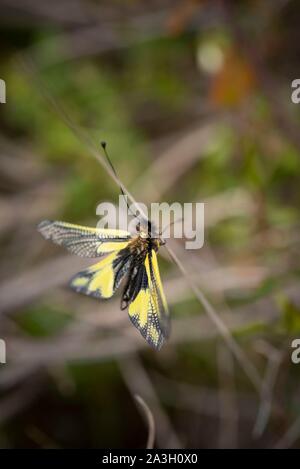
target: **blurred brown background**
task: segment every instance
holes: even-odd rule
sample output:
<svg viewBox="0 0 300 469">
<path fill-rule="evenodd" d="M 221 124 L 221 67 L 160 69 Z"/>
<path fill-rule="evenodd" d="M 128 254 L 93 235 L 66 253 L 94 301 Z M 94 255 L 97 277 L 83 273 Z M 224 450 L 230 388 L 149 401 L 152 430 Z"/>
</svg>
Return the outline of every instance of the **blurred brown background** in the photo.
<svg viewBox="0 0 300 469">
<path fill-rule="evenodd" d="M 295 0 L 249 1 L 139 1 L 53 0 L 49 3 L 30 0 L 0 0 L 0 77 L 7 85 L 6 104 L 0 104 L 0 232 L 1 254 L 0 279 L 0 338 L 7 340 L 7 364 L 0 364 L 0 446 L 4 448 L 87 447 L 145 447 L 148 433 L 144 412 L 134 398 L 137 393 L 149 407 L 156 425 L 155 447 L 191 448 L 298 447 L 300 442 L 300 365 L 291 363 L 292 340 L 300 336 L 299 254 L 300 150 L 299 107 L 291 101 L 291 81 L 300 76 L 300 3 Z M 96 205 L 102 201 L 116 201 L 120 190 L 94 158 L 81 134 L 82 128 L 96 145 L 106 139 L 119 177 L 139 202 L 205 202 L 205 246 L 199 251 L 185 251 L 183 241 L 171 240 L 169 244 L 192 277 L 189 283 L 162 248 L 159 262 L 172 317 L 172 339 L 157 353 L 149 348 L 119 307 L 119 296 L 105 303 L 75 294 L 67 286 L 70 277 L 89 262 L 73 256 L 44 240 L 35 229 L 38 222 L 46 218 L 96 225 Z M 199 287 L 227 328 L 223 334 L 232 333 L 237 359 L 191 288 L 191 283 Z M 64 107 L 77 129 L 73 134 L 55 107 Z"/>
</svg>

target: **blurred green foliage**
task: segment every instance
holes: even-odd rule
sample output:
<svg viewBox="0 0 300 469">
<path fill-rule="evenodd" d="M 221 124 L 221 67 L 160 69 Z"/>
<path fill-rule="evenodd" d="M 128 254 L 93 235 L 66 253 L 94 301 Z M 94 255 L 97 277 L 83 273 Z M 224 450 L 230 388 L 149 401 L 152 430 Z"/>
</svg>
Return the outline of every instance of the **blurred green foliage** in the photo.
<svg viewBox="0 0 300 469">
<path fill-rule="evenodd" d="M 38 305 L 24 310 L 23 310 L 21 315 L 15 319 L 17 323 L 23 332 L 37 338 L 41 338 L 58 334 L 66 326 L 72 321 L 72 314 L 62 311 L 50 305 Z"/>
</svg>

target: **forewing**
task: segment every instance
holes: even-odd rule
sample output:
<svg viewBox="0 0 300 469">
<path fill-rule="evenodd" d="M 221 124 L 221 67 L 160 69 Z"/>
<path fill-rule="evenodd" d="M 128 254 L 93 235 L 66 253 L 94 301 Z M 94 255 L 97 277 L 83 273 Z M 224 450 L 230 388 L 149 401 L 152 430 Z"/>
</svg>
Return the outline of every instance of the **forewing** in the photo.
<svg viewBox="0 0 300 469">
<path fill-rule="evenodd" d="M 168 308 L 161 282 L 157 261 L 156 253 L 153 249 L 151 252 L 146 254 L 144 261 L 135 266 L 135 271 L 124 293 L 123 300 L 129 304 L 128 311 L 130 319 L 150 345 L 156 349 L 160 349 L 164 341 L 169 335 L 170 326 Z"/>
<path fill-rule="evenodd" d="M 71 281 L 70 286 L 76 291 L 93 297 L 106 299 L 112 297 L 124 277 L 128 271 L 130 267 L 132 259 L 130 249 L 126 248 L 120 251 L 110 253 L 107 257 L 103 259 L 98 263 L 75 275 Z"/>
<path fill-rule="evenodd" d="M 51 240 L 55 243 L 64 247 L 71 252 L 83 257 L 100 257 L 105 254 L 123 249 L 126 247 L 131 237 L 130 233 L 124 230 L 104 229 L 93 228 L 57 221 L 53 221 L 45 220 L 38 225 L 38 229 L 45 238 Z"/>
</svg>

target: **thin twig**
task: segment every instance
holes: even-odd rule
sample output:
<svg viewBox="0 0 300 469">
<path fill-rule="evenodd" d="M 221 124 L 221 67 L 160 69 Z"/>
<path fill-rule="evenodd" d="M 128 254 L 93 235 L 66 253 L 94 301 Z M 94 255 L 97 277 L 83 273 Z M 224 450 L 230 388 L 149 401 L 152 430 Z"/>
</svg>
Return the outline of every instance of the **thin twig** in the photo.
<svg viewBox="0 0 300 469">
<path fill-rule="evenodd" d="M 160 447 L 165 448 L 182 448 L 182 445 L 179 439 L 167 414 L 163 408 L 158 397 L 155 389 L 137 354 L 136 354 L 131 357 L 127 357 L 126 359 L 119 359 L 119 364 L 122 375 L 125 382 L 132 395 L 142 395 L 151 403 L 153 415 L 154 415 L 156 423 L 157 433 L 156 439 Z"/>
<path fill-rule="evenodd" d="M 166 248 L 187 281 L 195 295 L 204 308 L 208 316 L 218 329 L 224 340 L 230 349 L 257 391 L 260 392 L 261 383 L 261 379 L 255 367 L 249 360 L 241 348 L 233 338 L 228 328 L 208 301 L 202 292 L 191 277 L 180 260 L 178 258 L 174 252 L 170 247 L 166 246 Z"/>
<path fill-rule="evenodd" d="M 154 445 L 155 437 L 155 423 L 153 415 L 149 407 L 146 403 L 142 397 L 136 394 L 134 397 L 138 405 L 141 409 L 146 421 L 148 428 L 148 436 L 147 440 L 146 449 L 153 449 Z"/>
<path fill-rule="evenodd" d="M 267 363 L 266 370 L 261 389 L 261 396 L 259 408 L 256 420 L 253 431 L 253 436 L 258 439 L 263 433 L 268 423 L 271 414 L 272 406 L 272 402 L 274 389 L 280 366 L 282 362 L 283 352 L 276 349 L 268 344 L 264 342 L 259 342 L 260 350 L 268 359 Z"/>
</svg>

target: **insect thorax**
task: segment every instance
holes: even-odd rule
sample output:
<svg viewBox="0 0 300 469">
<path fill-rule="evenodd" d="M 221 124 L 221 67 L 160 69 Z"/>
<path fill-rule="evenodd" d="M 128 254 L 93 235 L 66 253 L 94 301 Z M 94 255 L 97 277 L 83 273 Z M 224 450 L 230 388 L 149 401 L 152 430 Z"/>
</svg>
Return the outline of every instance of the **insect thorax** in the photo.
<svg viewBox="0 0 300 469">
<path fill-rule="evenodd" d="M 130 248 L 137 253 L 144 253 L 151 252 L 152 248 L 156 252 L 157 252 L 161 244 L 161 240 L 158 238 L 145 237 L 140 235 L 138 236 L 132 240 Z"/>
</svg>

